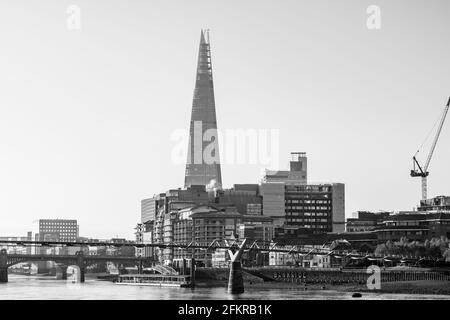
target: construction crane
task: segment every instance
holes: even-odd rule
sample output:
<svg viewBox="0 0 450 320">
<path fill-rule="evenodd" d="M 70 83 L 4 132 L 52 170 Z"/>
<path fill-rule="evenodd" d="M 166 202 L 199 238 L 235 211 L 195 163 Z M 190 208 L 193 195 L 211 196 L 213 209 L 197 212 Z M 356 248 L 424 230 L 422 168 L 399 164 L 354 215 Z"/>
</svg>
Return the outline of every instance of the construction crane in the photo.
<svg viewBox="0 0 450 320">
<path fill-rule="evenodd" d="M 438 140 L 450 105 L 450 97 L 444 109 L 444 111 L 440 120 L 438 128 L 430 150 L 425 164 L 422 168 L 417 160 L 416 156 L 419 151 L 413 156 L 413 169 L 410 173 L 411 177 L 422 177 L 422 200 L 427 200 L 427 178 L 429 174 L 428 169 L 430 162 Z"/>
</svg>

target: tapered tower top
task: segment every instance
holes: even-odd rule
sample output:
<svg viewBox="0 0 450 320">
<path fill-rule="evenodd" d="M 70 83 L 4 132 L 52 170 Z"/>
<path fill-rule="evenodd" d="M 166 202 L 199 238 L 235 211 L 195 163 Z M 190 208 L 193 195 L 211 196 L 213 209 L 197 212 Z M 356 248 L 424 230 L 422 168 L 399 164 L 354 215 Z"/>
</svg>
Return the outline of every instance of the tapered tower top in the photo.
<svg viewBox="0 0 450 320">
<path fill-rule="evenodd" d="M 193 98 L 188 151 L 188 156 L 185 175 L 185 187 L 196 185 L 213 186 L 219 188 L 222 186 L 220 161 L 219 156 L 219 147 L 217 133 L 217 126 L 213 82 L 211 56 L 209 38 L 209 30 L 201 30 L 200 42 L 197 67 L 195 86 Z"/>
</svg>

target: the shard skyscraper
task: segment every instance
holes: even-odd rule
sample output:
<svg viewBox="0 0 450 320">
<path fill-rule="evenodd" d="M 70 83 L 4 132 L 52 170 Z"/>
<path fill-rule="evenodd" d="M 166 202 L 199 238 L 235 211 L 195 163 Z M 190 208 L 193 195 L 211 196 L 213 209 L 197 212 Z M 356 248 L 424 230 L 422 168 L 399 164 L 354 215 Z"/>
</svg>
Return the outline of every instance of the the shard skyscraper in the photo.
<svg viewBox="0 0 450 320">
<path fill-rule="evenodd" d="M 217 138 L 217 126 L 214 95 L 213 82 L 209 35 L 208 31 L 201 30 L 201 34 L 196 77 L 192 108 L 189 138 L 188 153 L 185 176 L 185 188 L 194 185 L 212 185 L 215 181 L 215 187 L 222 188 L 221 170 L 219 156 L 219 146 Z"/>
</svg>

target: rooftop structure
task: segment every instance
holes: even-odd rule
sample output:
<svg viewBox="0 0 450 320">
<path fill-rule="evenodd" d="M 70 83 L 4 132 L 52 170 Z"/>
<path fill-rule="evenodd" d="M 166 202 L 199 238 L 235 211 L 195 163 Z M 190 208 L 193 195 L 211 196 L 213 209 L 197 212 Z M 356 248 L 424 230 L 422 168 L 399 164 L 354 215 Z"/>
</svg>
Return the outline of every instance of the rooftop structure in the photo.
<svg viewBox="0 0 450 320">
<path fill-rule="evenodd" d="M 445 210 L 449 210 L 450 212 L 450 197 L 448 196 L 438 196 L 433 198 L 425 200 L 421 200 L 420 202 L 420 206 L 418 207 L 418 211 L 424 211 Z"/>
<path fill-rule="evenodd" d="M 298 184 L 303 185 L 307 184 L 307 158 L 305 152 L 291 152 L 290 170 L 266 170 L 263 178 L 261 183 L 276 183 L 293 184 L 297 185 Z"/>
</svg>

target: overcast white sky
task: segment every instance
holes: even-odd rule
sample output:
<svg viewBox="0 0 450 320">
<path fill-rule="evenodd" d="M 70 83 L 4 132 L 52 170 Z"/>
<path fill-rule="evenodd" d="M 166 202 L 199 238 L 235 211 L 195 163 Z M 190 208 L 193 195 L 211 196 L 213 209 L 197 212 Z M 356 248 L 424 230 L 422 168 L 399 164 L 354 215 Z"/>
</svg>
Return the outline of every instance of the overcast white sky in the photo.
<svg viewBox="0 0 450 320">
<path fill-rule="evenodd" d="M 156 193 L 183 186 L 185 165 L 176 165 L 170 160 L 174 142 L 169 138 L 175 130 L 189 128 L 200 28 L 210 28 L 218 125 L 220 130 L 243 128 L 280 130 L 280 164 L 287 168 L 290 151 L 306 151 L 310 181 L 332 181 L 346 183 L 346 216 L 357 210 L 411 210 L 420 200 L 420 180 L 409 177 L 412 156 L 436 122 L 450 94 L 450 1 L 333 1 L 263 1 L 259 0 L 219 1 L 105 1 L 14 0 L 0 2 L 0 236 L 25 235 L 38 218 L 78 218 L 81 236 L 105 238 L 117 236 L 133 238 L 133 229 L 140 218 L 140 200 Z M 430 167 L 429 196 L 450 195 L 450 118 L 445 126 Z M 224 187 L 230 187 L 234 183 L 259 183 L 261 167 L 255 165 L 224 165 L 222 169 Z M 68 30 L 66 9 L 71 3 L 81 7 L 81 30 Z M 378 5 L 381 9 L 381 30 L 367 30 L 368 5 Z M 423 161 L 428 150 L 429 142 L 420 154 Z"/>
</svg>

